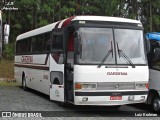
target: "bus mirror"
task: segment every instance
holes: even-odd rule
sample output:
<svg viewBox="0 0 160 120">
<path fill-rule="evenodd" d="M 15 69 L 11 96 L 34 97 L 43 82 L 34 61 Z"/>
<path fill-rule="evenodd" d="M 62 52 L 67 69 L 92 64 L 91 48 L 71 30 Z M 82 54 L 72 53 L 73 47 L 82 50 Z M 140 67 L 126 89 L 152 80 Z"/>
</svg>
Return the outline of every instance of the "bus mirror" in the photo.
<svg viewBox="0 0 160 120">
<path fill-rule="evenodd" d="M 155 51 L 155 58 L 156 60 L 160 61 L 160 48 L 156 48 Z"/>
<path fill-rule="evenodd" d="M 9 36 L 10 28 L 11 27 L 7 24 L 5 24 L 4 27 L 4 36 Z"/>
<path fill-rule="evenodd" d="M 77 47 L 75 49 L 77 50 L 77 54 L 80 55 L 80 59 L 82 56 L 82 46 L 80 40 L 81 42 L 81 37 L 78 31 L 77 30 L 74 34 L 74 39 L 76 44 L 77 43 L 75 47 Z"/>
<path fill-rule="evenodd" d="M 80 43 L 78 46 L 78 53 L 80 56 L 81 59 L 82 57 L 82 45 Z"/>
<path fill-rule="evenodd" d="M 78 31 L 76 31 L 73 36 L 75 36 L 73 37 L 78 39 L 79 42 L 81 39 L 81 37 Z"/>
<path fill-rule="evenodd" d="M 148 38 L 146 38 L 145 42 L 146 40 L 146 52 L 149 53 L 150 51 L 150 42 Z"/>
<path fill-rule="evenodd" d="M 77 30 L 76 32 L 74 32 L 73 36 L 75 37 L 73 38 L 78 38 L 79 36 L 79 32 Z"/>
<path fill-rule="evenodd" d="M 73 38 L 77 38 L 77 32 L 74 32 L 73 36 L 75 37 Z"/>
</svg>

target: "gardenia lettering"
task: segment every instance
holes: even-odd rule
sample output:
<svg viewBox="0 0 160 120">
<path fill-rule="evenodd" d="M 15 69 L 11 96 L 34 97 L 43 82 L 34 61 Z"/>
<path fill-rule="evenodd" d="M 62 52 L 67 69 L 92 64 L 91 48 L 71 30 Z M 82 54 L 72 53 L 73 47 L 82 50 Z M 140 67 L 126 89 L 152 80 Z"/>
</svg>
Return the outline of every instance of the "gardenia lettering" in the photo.
<svg viewBox="0 0 160 120">
<path fill-rule="evenodd" d="M 128 75 L 128 73 L 126 72 L 107 72 L 107 75 Z"/>
<path fill-rule="evenodd" d="M 32 63 L 33 61 L 33 56 L 22 56 L 21 61 L 23 63 Z"/>
</svg>

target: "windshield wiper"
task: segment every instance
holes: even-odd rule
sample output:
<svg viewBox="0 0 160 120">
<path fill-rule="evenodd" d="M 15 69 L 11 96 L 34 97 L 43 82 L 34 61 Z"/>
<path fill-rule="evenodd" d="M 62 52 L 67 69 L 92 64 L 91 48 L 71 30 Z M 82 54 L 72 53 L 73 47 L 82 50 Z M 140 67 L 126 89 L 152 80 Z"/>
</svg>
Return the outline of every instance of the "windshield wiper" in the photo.
<svg viewBox="0 0 160 120">
<path fill-rule="evenodd" d="M 132 67 L 133 68 L 135 68 L 135 66 L 128 56 L 122 51 L 124 50 L 120 50 L 118 45 L 118 41 L 117 44 L 117 46 L 119 58 L 121 57 L 124 58 L 125 61 L 129 63 Z"/>
<path fill-rule="evenodd" d="M 112 52 L 112 59 L 113 57 L 113 53 L 112 40 L 111 42 L 111 49 L 110 49 L 102 60 L 101 63 L 96 67 L 99 68 L 100 68 L 104 62 L 109 56 Z"/>
</svg>

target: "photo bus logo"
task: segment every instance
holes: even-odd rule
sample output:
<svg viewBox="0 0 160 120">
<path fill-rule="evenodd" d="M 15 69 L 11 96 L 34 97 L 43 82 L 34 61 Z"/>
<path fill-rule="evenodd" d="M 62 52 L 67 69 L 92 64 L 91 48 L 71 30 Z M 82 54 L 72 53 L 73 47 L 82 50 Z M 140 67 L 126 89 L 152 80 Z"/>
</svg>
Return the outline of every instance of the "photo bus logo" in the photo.
<svg viewBox="0 0 160 120">
<path fill-rule="evenodd" d="M 10 117 L 17 117 L 21 118 L 26 117 L 42 117 L 42 112 L 2 112 L 1 116 L 0 117 L 5 117 L 3 118 Z"/>
<path fill-rule="evenodd" d="M 14 2 L 10 1 L 6 2 L 5 1 L 5 6 L 3 6 L 1 10 L 18 10 L 18 8 L 14 6 Z"/>
<path fill-rule="evenodd" d="M 11 114 L 11 112 L 2 112 L 2 117 L 12 117 Z"/>
</svg>

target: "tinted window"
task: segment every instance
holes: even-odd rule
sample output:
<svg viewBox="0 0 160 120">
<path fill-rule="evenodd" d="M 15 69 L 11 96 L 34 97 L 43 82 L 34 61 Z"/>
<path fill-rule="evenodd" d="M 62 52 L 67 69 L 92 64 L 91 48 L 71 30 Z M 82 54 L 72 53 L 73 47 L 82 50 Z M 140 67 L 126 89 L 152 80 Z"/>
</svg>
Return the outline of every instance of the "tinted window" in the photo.
<svg viewBox="0 0 160 120">
<path fill-rule="evenodd" d="M 148 55 L 148 63 L 150 68 L 153 69 L 160 70 L 160 43 L 156 41 L 152 40 L 154 41 L 150 41 L 150 46 L 151 48 L 150 53 L 148 53 L 147 57 Z"/>
<path fill-rule="evenodd" d="M 43 50 L 43 39 L 44 41 L 43 35 L 39 35 L 34 38 L 36 39 L 35 42 L 36 40 L 35 45 L 35 52 L 42 52 Z"/>
<path fill-rule="evenodd" d="M 45 33 L 38 35 L 23 39 L 24 40 L 18 40 L 16 43 L 16 54 L 20 54 L 18 55 L 23 54 L 44 54 L 42 53 L 50 51 L 50 45 L 51 41 L 50 36 L 50 32 L 46 32 L 48 33 Z"/>
<path fill-rule="evenodd" d="M 52 43 L 52 48 L 55 49 L 63 49 L 63 36 L 54 36 Z"/>
<path fill-rule="evenodd" d="M 52 35 L 52 50 L 63 50 L 63 36 L 62 32 L 54 32 Z"/>
<path fill-rule="evenodd" d="M 50 33 L 45 33 L 44 36 L 44 46 L 43 47 L 44 51 L 50 51 L 50 44 L 51 40 L 50 37 Z"/>
<path fill-rule="evenodd" d="M 32 37 L 32 42 L 31 47 L 32 45 L 32 51 L 30 52 L 34 53 L 35 52 L 36 44 L 36 37 Z"/>
</svg>

